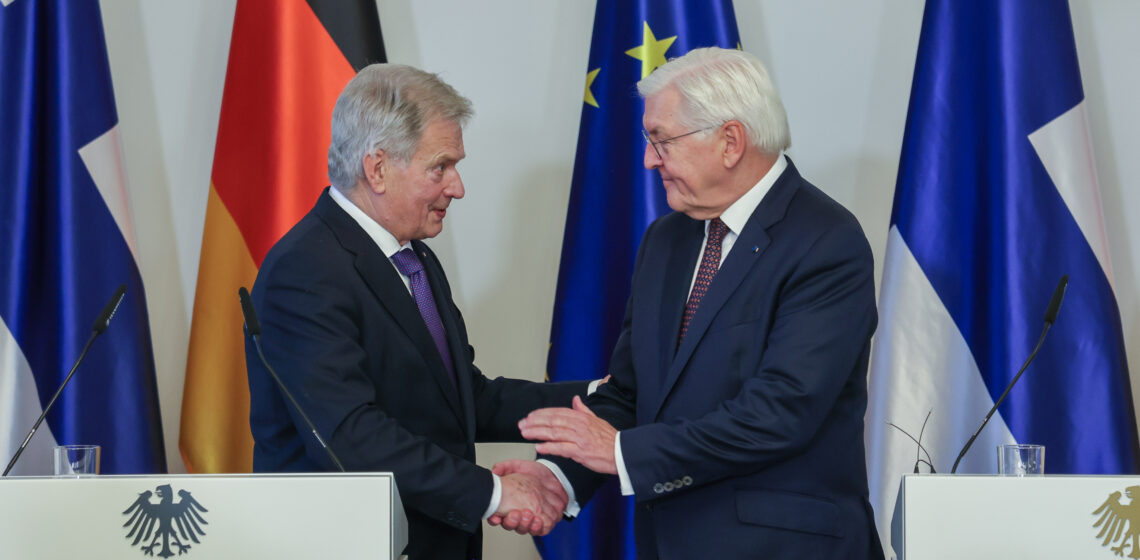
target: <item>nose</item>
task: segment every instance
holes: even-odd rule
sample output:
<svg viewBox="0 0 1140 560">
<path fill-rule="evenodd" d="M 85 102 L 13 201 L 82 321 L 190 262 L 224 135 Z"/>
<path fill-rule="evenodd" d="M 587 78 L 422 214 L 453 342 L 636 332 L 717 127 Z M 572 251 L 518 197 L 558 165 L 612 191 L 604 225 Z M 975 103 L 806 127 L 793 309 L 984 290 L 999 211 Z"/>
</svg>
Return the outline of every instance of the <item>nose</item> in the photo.
<svg viewBox="0 0 1140 560">
<path fill-rule="evenodd" d="M 643 164 L 645 168 L 651 170 L 663 166 L 663 161 L 655 149 L 650 143 L 646 142 L 643 160 Z"/>
<path fill-rule="evenodd" d="M 465 188 L 462 180 L 457 171 L 453 179 L 444 190 L 445 194 L 454 199 L 462 199 L 465 194 Z"/>
</svg>

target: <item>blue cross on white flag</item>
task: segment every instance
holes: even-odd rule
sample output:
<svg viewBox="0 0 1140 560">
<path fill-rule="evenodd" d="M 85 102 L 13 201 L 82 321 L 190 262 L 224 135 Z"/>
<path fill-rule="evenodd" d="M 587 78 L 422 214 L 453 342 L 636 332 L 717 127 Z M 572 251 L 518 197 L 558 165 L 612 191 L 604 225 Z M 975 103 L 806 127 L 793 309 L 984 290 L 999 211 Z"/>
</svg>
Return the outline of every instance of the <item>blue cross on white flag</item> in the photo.
<svg viewBox="0 0 1140 560">
<path fill-rule="evenodd" d="M 1086 118 L 1086 109 L 1069 10 L 1065 0 L 960 2 L 956 0 L 928 0 L 924 16 L 889 233 L 880 301 L 881 324 L 872 355 L 867 433 L 871 496 L 884 545 L 890 543 L 889 527 L 902 474 L 913 472 L 917 451 L 913 440 L 886 424 L 890 421 L 917 437 L 930 411 L 922 442 L 939 472 L 949 472 L 958 452 L 1031 351 L 1043 326 L 1043 315 L 1061 275 L 1071 278 L 1063 307 L 1041 351 L 962 462 L 959 473 L 995 473 L 995 445 L 1012 442 L 1045 444 L 1047 473 L 1126 473 L 1138 470 L 1137 438 L 1124 347 Z"/>
<path fill-rule="evenodd" d="M 136 257 L 103 27 L 97 0 L 0 0 L 0 141 L 0 454 L 5 465 L 68 371 L 92 331 L 94 319 L 120 284 L 126 284 L 127 294 L 109 328 L 96 343 L 11 473 L 15 475 L 51 474 L 50 449 L 56 444 L 95 444 L 103 446 L 102 473 L 152 473 L 166 470 L 145 295 Z"/>
</svg>

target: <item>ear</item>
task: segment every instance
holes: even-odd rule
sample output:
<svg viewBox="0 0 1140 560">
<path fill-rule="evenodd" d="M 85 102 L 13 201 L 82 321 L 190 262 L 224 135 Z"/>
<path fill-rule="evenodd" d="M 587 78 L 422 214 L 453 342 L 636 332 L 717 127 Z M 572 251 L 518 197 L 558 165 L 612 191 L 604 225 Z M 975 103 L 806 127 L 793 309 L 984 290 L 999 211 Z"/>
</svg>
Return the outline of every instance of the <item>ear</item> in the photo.
<svg viewBox="0 0 1140 560">
<path fill-rule="evenodd" d="M 731 120 L 722 125 L 724 148 L 723 146 L 722 161 L 725 168 L 732 168 L 742 159 L 749 143 L 747 132 L 743 124 L 735 120 Z"/>
<path fill-rule="evenodd" d="M 383 150 L 376 150 L 378 151 L 365 154 L 362 160 L 362 164 L 366 183 L 369 190 L 376 194 L 382 194 L 386 189 L 385 180 L 388 170 L 387 168 L 388 160 L 387 156 Z"/>
</svg>

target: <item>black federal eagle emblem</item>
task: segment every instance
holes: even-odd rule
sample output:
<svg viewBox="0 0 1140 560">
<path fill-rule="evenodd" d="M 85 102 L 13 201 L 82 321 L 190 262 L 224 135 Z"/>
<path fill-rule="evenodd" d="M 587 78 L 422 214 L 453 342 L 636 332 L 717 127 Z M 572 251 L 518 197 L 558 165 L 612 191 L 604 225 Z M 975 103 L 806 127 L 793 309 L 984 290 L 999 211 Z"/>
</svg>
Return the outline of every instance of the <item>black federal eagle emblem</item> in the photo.
<svg viewBox="0 0 1140 560">
<path fill-rule="evenodd" d="M 1117 556 L 1124 556 L 1125 551 L 1130 549 L 1128 558 L 1140 558 L 1140 510 L 1140 486 L 1130 486 L 1124 490 L 1131 502 L 1126 505 L 1119 501 L 1122 495 L 1120 491 L 1113 492 L 1103 504 L 1092 513 L 1100 516 L 1093 528 L 1102 527 L 1096 538 L 1103 539 L 1102 547 L 1119 542 L 1119 546 L 1111 546 L 1111 551 Z"/>
<path fill-rule="evenodd" d="M 158 547 L 157 556 L 167 558 L 175 555 L 171 549 L 177 549 L 177 554 L 181 555 L 188 552 L 192 546 L 188 542 L 199 543 L 199 536 L 205 535 L 202 525 L 208 524 L 201 514 L 208 511 L 185 490 L 178 490 L 179 501 L 175 503 L 171 485 L 165 484 L 156 487 L 155 492 L 159 500 L 157 504 L 151 502 L 152 492 L 144 491 L 122 515 L 132 515 L 122 527 L 130 527 L 130 531 L 125 538 L 129 540 L 133 538 L 132 547 L 138 545 L 145 556 L 154 556 Z"/>
</svg>

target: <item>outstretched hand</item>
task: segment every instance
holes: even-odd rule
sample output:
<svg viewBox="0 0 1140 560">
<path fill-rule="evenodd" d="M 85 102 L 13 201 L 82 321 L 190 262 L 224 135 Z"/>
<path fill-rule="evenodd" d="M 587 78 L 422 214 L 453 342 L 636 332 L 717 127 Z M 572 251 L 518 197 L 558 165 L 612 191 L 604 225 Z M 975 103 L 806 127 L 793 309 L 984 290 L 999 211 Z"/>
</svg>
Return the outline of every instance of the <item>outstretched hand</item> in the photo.
<svg viewBox="0 0 1140 560">
<path fill-rule="evenodd" d="M 614 447 L 617 431 L 612 425 L 595 415 L 582 401 L 580 397 L 574 396 L 572 408 L 546 408 L 533 411 L 518 424 L 524 438 L 543 442 L 536 445 L 537 453 L 566 457 L 596 472 L 606 474 L 617 474 Z"/>
</svg>

